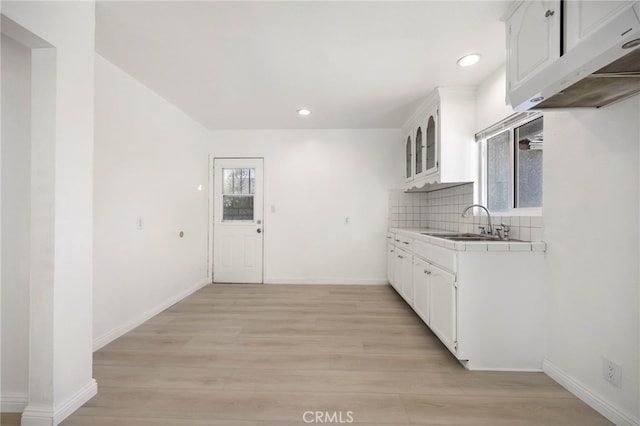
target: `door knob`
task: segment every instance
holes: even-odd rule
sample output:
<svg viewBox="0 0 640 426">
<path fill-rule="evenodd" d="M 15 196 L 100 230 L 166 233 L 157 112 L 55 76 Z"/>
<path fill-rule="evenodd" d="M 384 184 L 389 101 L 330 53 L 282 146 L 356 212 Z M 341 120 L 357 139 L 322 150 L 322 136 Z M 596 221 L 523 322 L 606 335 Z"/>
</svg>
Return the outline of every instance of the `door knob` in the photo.
<svg viewBox="0 0 640 426">
<path fill-rule="evenodd" d="M 257 233 L 261 233 L 262 231 L 259 227 L 257 230 Z"/>
</svg>

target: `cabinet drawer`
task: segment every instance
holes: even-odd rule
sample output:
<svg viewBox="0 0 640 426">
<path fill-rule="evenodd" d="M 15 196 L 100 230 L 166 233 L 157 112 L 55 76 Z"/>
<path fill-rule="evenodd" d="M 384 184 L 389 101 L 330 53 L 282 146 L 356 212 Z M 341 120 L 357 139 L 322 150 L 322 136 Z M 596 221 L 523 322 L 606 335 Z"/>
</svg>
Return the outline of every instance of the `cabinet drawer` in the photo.
<svg viewBox="0 0 640 426">
<path fill-rule="evenodd" d="M 413 239 L 405 236 L 396 234 L 395 239 L 396 245 L 401 248 L 405 250 L 411 251 L 413 246 Z"/>
<path fill-rule="evenodd" d="M 421 257 L 429 262 L 455 274 L 456 270 L 456 259 L 457 257 L 456 252 L 418 240 L 413 243 L 413 250 L 414 254 Z"/>
</svg>

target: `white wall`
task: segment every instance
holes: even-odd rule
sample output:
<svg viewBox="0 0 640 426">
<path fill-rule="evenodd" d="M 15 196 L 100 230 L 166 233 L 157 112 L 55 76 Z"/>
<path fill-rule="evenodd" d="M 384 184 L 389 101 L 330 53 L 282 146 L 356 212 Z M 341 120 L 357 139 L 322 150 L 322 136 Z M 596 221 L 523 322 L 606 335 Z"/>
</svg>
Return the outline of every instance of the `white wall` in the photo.
<svg viewBox="0 0 640 426">
<path fill-rule="evenodd" d="M 31 176 L 30 347 L 29 403 L 22 417 L 23 426 L 56 424 L 96 393 L 96 384 L 92 377 L 92 308 L 91 303 L 92 281 L 92 183 L 93 127 L 93 66 L 95 6 L 92 2 L 21 2 L 3 1 L 1 12 L 24 29 L 52 45 L 56 49 L 35 49 L 32 53 L 32 83 Z"/>
<path fill-rule="evenodd" d="M 209 282 L 207 275 L 207 256 L 208 162 L 207 151 L 208 131 L 188 116 L 100 56 L 96 55 L 94 217 L 94 346 L 100 347 Z M 137 230 L 137 220 L 140 216 L 143 220 L 143 230 Z M 179 231 L 184 231 L 184 238 L 178 238 Z"/>
<path fill-rule="evenodd" d="M 506 75 L 504 69 L 504 65 L 495 71 L 480 84 L 477 89 L 476 106 L 477 104 L 476 117 L 477 131 L 480 131 L 498 122 L 514 113 L 514 111 L 506 101 L 505 89 L 506 87 Z"/>
<path fill-rule="evenodd" d="M 265 157 L 264 280 L 268 283 L 301 283 L 367 284 L 386 283 L 386 266 L 385 235 L 387 224 L 388 188 L 401 186 L 402 178 L 397 165 L 401 164 L 401 134 L 399 130 L 266 130 L 262 131 L 213 131 L 208 151 L 215 157 Z M 345 225 L 346 216 L 351 221 Z"/>
<path fill-rule="evenodd" d="M 2 34 L 2 143 L 1 147 L 2 171 L 2 282 L 2 317 L 1 390 L 3 412 L 21 412 L 26 404 L 28 395 L 29 324 L 29 253 L 30 191 L 30 127 L 31 107 L 30 103 L 31 81 L 31 51 L 27 47 Z"/>
<path fill-rule="evenodd" d="M 545 282 L 540 284 L 547 287 L 548 349 L 544 367 L 545 371 L 578 396 L 619 424 L 638 422 L 639 384 L 639 291 L 640 275 L 638 267 L 640 237 L 639 233 L 640 199 L 639 195 L 640 97 L 636 96 L 624 102 L 598 109 L 544 112 L 545 149 L 543 169 L 544 183 L 543 215 L 544 225 L 543 238 L 548 247 L 545 256 Z M 478 131 L 514 113 L 505 104 L 505 70 L 501 68 L 479 85 L 477 103 Z M 602 356 L 622 365 L 622 387 L 617 389 L 602 379 Z"/>
<path fill-rule="evenodd" d="M 640 201 L 638 197 L 640 128 L 640 97 L 636 96 L 624 102 L 600 109 L 545 113 L 544 200 L 545 240 L 548 244 L 545 267 L 549 296 L 549 345 L 547 357 L 551 367 L 555 367 L 607 402 L 638 420 L 639 382 L 639 333 L 638 310 L 640 276 L 638 270 Z M 622 387 L 616 389 L 602 378 L 602 356 L 622 365 Z"/>
</svg>

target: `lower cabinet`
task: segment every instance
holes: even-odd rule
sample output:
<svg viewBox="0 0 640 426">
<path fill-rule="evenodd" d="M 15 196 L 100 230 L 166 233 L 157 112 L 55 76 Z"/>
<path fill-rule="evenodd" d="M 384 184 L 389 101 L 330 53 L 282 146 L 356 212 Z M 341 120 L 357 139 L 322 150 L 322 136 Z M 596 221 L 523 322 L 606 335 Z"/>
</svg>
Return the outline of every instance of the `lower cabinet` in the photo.
<svg viewBox="0 0 640 426">
<path fill-rule="evenodd" d="M 389 282 L 393 287 L 397 289 L 396 287 L 395 270 L 395 261 L 396 257 L 395 250 L 395 245 L 391 243 L 387 243 L 387 278 Z"/>
<path fill-rule="evenodd" d="M 429 304 L 430 320 L 429 324 L 432 331 L 436 334 L 449 350 L 455 354 L 457 349 L 457 285 L 455 280 L 455 276 L 439 268 L 429 264 L 428 271 L 430 293 Z"/>
<path fill-rule="evenodd" d="M 472 370 L 495 370 L 540 371 L 544 354 L 545 335 L 543 265 L 544 251 L 495 251 L 458 250 L 446 248 L 419 237 L 410 241 L 403 234 L 395 236 L 387 247 L 387 261 L 389 282 L 432 331 L 466 368 Z"/>
<path fill-rule="evenodd" d="M 412 305 L 413 301 L 412 263 L 413 256 L 408 252 L 396 247 L 396 256 L 395 271 L 396 289 L 408 304 Z"/>
<path fill-rule="evenodd" d="M 430 276 L 432 272 L 430 270 L 430 264 L 422 259 L 414 256 L 413 265 L 413 282 L 414 292 L 413 309 L 424 322 L 428 325 L 430 325 Z"/>
</svg>

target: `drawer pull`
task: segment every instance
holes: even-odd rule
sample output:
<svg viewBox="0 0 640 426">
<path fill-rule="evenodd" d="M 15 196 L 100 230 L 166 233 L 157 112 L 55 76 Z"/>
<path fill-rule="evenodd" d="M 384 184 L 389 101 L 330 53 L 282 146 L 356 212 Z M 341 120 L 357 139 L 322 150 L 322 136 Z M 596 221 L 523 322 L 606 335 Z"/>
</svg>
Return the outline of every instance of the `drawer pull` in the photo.
<svg viewBox="0 0 640 426">
<path fill-rule="evenodd" d="M 404 259 L 405 258 L 401 255 L 398 255 L 399 260 L 400 259 Z"/>
<path fill-rule="evenodd" d="M 424 270 L 424 273 L 428 275 L 432 274 L 432 272 L 427 270 Z"/>
<path fill-rule="evenodd" d="M 408 246 L 409 242 L 402 241 L 403 244 L 407 244 Z"/>
</svg>

